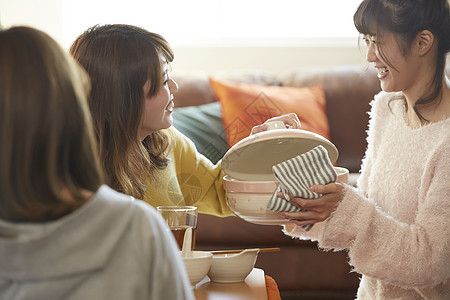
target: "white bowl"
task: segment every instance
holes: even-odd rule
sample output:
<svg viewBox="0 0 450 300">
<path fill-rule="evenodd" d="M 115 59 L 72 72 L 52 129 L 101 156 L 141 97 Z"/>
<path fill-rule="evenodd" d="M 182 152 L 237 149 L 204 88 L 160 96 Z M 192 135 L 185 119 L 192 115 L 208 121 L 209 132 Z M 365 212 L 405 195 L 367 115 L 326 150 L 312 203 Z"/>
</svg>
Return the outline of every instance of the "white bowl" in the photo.
<svg viewBox="0 0 450 300">
<path fill-rule="evenodd" d="M 242 252 L 235 254 L 214 254 L 212 260 L 211 267 L 208 274 L 209 278 L 214 282 L 223 283 L 233 283 L 240 282 L 244 281 L 246 277 L 250 274 L 255 264 L 259 250 L 260 249 L 247 249 Z"/>
<path fill-rule="evenodd" d="M 280 225 L 289 223 L 289 221 L 283 218 L 277 213 L 267 209 L 267 205 L 271 197 L 275 191 L 278 185 L 278 181 L 246 181 L 233 179 L 226 175 L 223 179 L 224 190 L 226 191 L 227 203 L 234 214 L 249 222 L 262 225 Z M 337 182 L 348 182 L 349 171 L 345 168 L 339 167 L 333 167 L 338 175 Z"/>
<path fill-rule="evenodd" d="M 206 276 L 210 269 L 211 265 L 212 258 L 213 256 L 211 252 L 201 251 L 191 251 L 192 256 L 188 257 L 182 257 L 191 285 L 194 286 L 202 280 Z M 181 255 L 181 250 L 180 253 Z"/>
</svg>

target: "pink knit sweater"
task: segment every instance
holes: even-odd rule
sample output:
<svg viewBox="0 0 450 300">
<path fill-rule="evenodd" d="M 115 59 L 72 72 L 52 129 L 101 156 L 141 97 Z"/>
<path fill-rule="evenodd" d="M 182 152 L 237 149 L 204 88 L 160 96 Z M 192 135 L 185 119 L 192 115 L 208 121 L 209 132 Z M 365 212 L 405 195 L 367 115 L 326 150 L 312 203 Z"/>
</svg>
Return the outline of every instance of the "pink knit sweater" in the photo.
<svg viewBox="0 0 450 300">
<path fill-rule="evenodd" d="M 363 163 L 357 189 L 346 185 L 344 198 L 332 215 L 323 223 L 316 224 L 311 232 L 305 232 L 300 227 L 288 225 L 283 231 L 287 234 L 304 239 L 318 240 L 320 248 L 337 250 L 347 249 L 351 264 L 355 272 L 363 274 L 358 292 L 358 299 L 450 299 L 450 119 L 426 125 L 418 129 L 411 129 L 405 121 L 405 108 L 402 100 L 392 100 L 402 94 L 381 92 L 373 101 L 368 133 L 368 146 Z"/>
</svg>

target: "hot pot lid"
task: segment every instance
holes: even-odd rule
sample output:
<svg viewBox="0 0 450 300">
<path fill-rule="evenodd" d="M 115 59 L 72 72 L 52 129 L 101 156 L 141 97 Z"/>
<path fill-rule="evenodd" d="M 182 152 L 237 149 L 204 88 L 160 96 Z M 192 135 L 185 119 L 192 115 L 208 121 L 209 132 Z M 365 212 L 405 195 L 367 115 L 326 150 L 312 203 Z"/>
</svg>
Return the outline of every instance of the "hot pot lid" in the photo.
<svg viewBox="0 0 450 300">
<path fill-rule="evenodd" d="M 322 136 L 309 131 L 298 129 L 274 129 L 251 135 L 238 142 L 227 151 L 222 160 L 221 167 L 225 174 L 234 179 L 246 181 L 271 181 L 275 180 L 271 167 L 309 151 L 319 145 L 322 145 L 328 152 L 330 160 L 333 164 L 337 161 L 338 155 L 338 151 L 335 145 Z"/>
</svg>

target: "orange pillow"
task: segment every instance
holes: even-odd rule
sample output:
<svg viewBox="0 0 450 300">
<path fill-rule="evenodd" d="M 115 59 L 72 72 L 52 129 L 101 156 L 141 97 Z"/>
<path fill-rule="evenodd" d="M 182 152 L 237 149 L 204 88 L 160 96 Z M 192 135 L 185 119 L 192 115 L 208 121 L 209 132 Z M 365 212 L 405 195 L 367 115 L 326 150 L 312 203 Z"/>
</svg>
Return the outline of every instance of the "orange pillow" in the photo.
<svg viewBox="0 0 450 300">
<path fill-rule="evenodd" d="M 221 104 L 222 112 L 222 119 L 225 130 L 227 142 L 230 147 L 250 134 L 252 127 L 263 123 L 269 118 L 289 113 L 296 113 L 300 120 L 302 129 L 314 132 L 328 139 L 329 139 L 329 127 L 325 109 L 325 95 L 323 89 L 319 86 L 301 88 L 291 87 L 255 85 L 222 81 L 210 78 L 210 83 L 215 94 Z"/>
</svg>

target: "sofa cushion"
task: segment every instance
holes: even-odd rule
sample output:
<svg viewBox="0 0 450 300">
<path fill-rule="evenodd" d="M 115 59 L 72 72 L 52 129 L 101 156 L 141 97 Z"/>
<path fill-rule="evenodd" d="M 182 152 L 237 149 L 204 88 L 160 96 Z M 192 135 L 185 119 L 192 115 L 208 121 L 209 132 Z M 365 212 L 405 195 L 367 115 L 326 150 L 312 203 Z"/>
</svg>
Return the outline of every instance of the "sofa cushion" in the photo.
<svg viewBox="0 0 450 300">
<path fill-rule="evenodd" d="M 329 138 L 329 133 L 328 122 L 325 111 L 325 96 L 321 87 L 317 86 L 305 88 L 255 85 L 254 84 L 234 83 L 210 78 L 211 85 L 222 107 L 222 118 L 224 125 L 227 140 L 230 147 L 250 134 L 252 127 L 264 123 L 267 119 L 284 114 L 293 112 L 297 114 L 302 124 L 302 129 L 308 130 Z"/>
<path fill-rule="evenodd" d="M 222 122 L 222 117 L 220 103 L 218 102 L 211 103 L 195 106 L 180 107 L 173 110 L 173 126 L 193 141 L 197 148 L 197 150 L 208 158 L 214 163 L 221 159 L 228 149 L 227 143 Z"/>
</svg>

